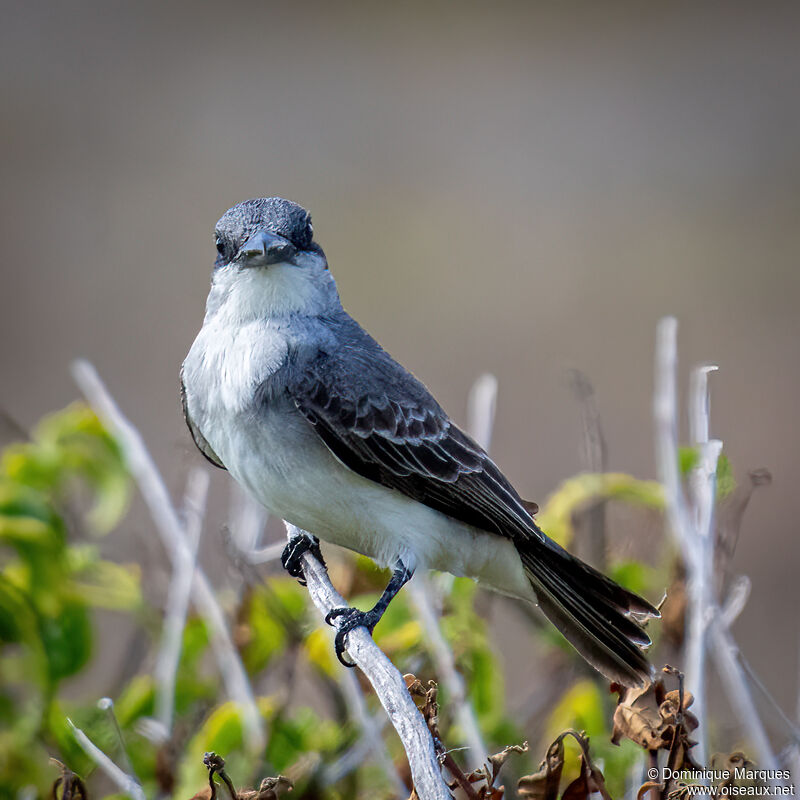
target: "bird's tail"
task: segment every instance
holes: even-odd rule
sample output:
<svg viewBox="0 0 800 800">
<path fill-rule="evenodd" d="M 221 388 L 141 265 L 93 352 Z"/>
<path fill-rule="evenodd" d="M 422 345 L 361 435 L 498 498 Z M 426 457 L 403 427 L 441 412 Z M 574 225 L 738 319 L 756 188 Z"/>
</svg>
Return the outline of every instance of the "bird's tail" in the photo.
<svg viewBox="0 0 800 800">
<path fill-rule="evenodd" d="M 643 651 L 651 641 L 639 622 L 660 613 L 645 600 L 630 592 L 569 553 L 551 540 L 532 539 L 525 542 L 517 541 L 516 545 L 526 573 L 537 597 L 538 605 L 546 616 L 585 659 L 609 679 L 627 686 L 640 686 L 652 680 L 652 668 Z"/>
</svg>

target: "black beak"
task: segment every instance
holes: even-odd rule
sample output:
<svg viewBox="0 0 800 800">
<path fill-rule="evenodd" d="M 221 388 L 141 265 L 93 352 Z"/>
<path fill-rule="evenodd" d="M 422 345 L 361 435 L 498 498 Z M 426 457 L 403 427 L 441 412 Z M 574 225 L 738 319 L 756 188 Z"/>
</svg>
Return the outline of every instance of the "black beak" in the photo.
<svg viewBox="0 0 800 800">
<path fill-rule="evenodd" d="M 296 248 L 286 239 L 281 236 L 265 231 L 259 231 L 247 240 L 240 250 L 238 260 L 243 268 L 262 267 L 277 263 L 290 261 L 296 252 Z"/>
</svg>

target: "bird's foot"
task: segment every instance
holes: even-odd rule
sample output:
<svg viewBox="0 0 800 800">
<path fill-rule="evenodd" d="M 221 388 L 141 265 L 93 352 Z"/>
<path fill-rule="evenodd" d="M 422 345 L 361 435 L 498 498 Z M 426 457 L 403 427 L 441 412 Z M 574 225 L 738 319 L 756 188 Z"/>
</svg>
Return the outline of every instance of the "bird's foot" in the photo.
<svg viewBox="0 0 800 800">
<path fill-rule="evenodd" d="M 281 562 L 283 566 L 290 575 L 298 580 L 301 585 L 306 586 L 306 581 L 304 577 L 302 557 L 308 551 L 319 560 L 323 567 L 326 567 L 320 548 L 318 538 L 309 534 L 298 534 L 290 538 L 281 555 Z"/>
<path fill-rule="evenodd" d="M 342 607 L 333 609 L 326 614 L 325 622 L 330 625 L 334 625 L 333 619 L 342 618 L 338 625 L 334 643 L 337 658 L 344 666 L 352 668 L 355 664 L 344 659 L 344 653 L 346 649 L 348 634 L 357 627 L 364 627 L 371 633 L 382 617 L 382 612 L 378 607 L 365 612 L 351 607 Z"/>
</svg>

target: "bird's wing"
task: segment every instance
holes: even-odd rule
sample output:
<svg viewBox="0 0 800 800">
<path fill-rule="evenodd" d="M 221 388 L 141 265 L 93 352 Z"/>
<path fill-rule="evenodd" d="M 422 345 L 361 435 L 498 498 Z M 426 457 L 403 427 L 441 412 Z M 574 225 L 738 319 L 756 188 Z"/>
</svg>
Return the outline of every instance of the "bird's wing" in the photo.
<svg viewBox="0 0 800 800">
<path fill-rule="evenodd" d="M 469 525 L 515 539 L 544 539 L 516 491 L 479 445 L 452 423 L 426 388 L 358 327 L 357 334 L 330 352 L 320 352 L 292 370 L 287 389 L 294 403 L 335 456 L 355 473 L 395 490 Z"/>
<path fill-rule="evenodd" d="M 222 469 L 226 469 L 224 465 L 209 444 L 198 428 L 194 423 L 188 410 L 185 384 L 183 378 L 183 369 L 181 372 L 181 400 L 184 418 L 194 441 L 201 454 L 212 464 Z"/>
</svg>

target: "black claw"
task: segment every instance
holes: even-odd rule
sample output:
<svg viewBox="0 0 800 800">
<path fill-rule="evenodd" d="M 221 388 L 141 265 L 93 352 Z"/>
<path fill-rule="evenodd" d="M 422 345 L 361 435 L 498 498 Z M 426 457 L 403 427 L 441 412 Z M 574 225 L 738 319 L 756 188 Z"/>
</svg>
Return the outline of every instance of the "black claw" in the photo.
<svg viewBox="0 0 800 800">
<path fill-rule="evenodd" d="M 327 624 L 333 625 L 333 620 L 339 617 L 344 617 L 338 625 L 334 642 L 337 659 L 346 667 L 356 667 L 355 663 L 345 660 L 343 656 L 347 646 L 347 637 L 352 630 L 358 627 L 364 627 L 371 633 L 382 615 L 374 609 L 366 612 L 350 607 L 334 608 L 326 614 L 325 620 Z"/>
<path fill-rule="evenodd" d="M 301 585 L 305 586 L 306 582 L 304 577 L 302 557 L 306 552 L 310 552 L 321 562 L 322 566 L 326 567 L 319 545 L 319 540 L 315 537 L 299 535 L 291 538 L 281 554 L 281 562 L 283 566 L 290 575 L 298 580 Z"/>
</svg>

